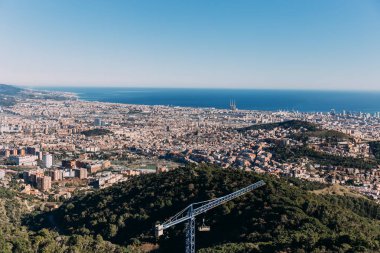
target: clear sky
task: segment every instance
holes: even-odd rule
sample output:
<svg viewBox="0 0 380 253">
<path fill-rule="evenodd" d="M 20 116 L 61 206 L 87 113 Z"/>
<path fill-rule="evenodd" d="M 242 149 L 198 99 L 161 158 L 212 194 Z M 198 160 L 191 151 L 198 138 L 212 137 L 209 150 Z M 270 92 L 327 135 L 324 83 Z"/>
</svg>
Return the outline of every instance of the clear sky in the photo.
<svg viewBox="0 0 380 253">
<path fill-rule="evenodd" d="M 172 1 L 154 0 L 0 0 L 0 83 L 23 85 L 96 86 L 220 87 L 302 89 L 380 89 L 380 1 L 370 0 L 180 0 Z"/>
</svg>

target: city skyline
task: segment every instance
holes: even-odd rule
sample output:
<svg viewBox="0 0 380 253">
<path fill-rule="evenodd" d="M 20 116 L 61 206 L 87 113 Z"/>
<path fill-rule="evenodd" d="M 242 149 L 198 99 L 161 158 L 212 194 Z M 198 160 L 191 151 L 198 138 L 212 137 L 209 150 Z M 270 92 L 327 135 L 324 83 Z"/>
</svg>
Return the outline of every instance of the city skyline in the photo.
<svg viewBox="0 0 380 253">
<path fill-rule="evenodd" d="M 100 86 L 200 88 L 284 89 L 380 90 L 380 30 L 380 4 L 376 1 L 320 1 L 316 2 L 296 1 L 198 1 L 186 2 L 164 1 L 95 1 L 87 2 L 69 1 L 61 2 L 49 1 L 1 0 L 0 5 L 0 32 L 2 36 L 0 43 L 0 82 L 25 86 Z"/>
</svg>

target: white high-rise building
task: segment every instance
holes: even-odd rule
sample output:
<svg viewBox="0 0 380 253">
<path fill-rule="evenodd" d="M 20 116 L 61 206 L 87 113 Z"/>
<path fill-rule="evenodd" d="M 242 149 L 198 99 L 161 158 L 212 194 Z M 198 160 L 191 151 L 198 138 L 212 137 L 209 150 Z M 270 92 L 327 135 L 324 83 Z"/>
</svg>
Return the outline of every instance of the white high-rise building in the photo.
<svg viewBox="0 0 380 253">
<path fill-rule="evenodd" d="M 3 180 L 5 177 L 5 170 L 0 170 L 0 180 Z"/>
<path fill-rule="evenodd" d="M 53 157 L 52 155 L 48 153 L 44 153 L 42 156 L 42 166 L 45 168 L 51 168 L 53 164 Z"/>
<path fill-rule="evenodd" d="M 37 165 L 36 159 L 37 161 L 37 156 L 25 156 L 11 155 L 9 158 L 9 160 L 15 163 L 15 165 L 33 166 Z"/>
</svg>

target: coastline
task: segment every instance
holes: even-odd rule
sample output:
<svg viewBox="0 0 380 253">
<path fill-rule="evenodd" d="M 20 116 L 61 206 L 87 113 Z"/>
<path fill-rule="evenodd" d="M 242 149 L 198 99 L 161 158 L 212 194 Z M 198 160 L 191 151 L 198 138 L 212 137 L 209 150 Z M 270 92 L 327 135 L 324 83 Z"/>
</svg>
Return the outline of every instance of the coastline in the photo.
<svg viewBox="0 0 380 253">
<path fill-rule="evenodd" d="M 64 94 L 82 101 L 103 102 L 108 103 L 119 104 L 168 106 L 175 107 L 202 108 L 229 109 L 229 102 L 234 100 L 239 110 L 262 111 L 287 111 L 307 113 L 325 113 L 335 111 L 335 112 L 368 113 L 374 114 L 380 111 L 380 93 L 376 92 L 372 93 L 366 92 L 320 91 L 316 92 L 312 91 L 298 90 L 249 90 L 233 89 L 229 90 L 223 89 L 184 89 L 162 88 L 117 88 L 79 87 L 55 87 L 51 88 L 41 87 L 30 88 L 37 92 L 42 91 L 58 94 Z"/>
</svg>

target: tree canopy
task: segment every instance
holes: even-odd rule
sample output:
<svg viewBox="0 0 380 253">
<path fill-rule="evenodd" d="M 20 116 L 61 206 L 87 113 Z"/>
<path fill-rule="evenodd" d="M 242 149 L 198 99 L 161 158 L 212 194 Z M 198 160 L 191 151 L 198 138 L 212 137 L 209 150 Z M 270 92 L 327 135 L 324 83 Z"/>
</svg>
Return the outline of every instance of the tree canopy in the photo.
<svg viewBox="0 0 380 253">
<path fill-rule="evenodd" d="M 162 222 L 178 212 L 191 203 L 207 200 L 224 195 L 261 180 L 267 182 L 265 186 L 210 211 L 205 215 L 196 219 L 199 226 L 203 217 L 212 230 L 205 234 L 198 232 L 196 236 L 197 249 L 201 252 L 367 252 L 380 250 L 380 210 L 377 204 L 370 200 L 343 196 L 337 197 L 313 194 L 309 190 L 323 187 L 295 179 L 278 178 L 270 176 L 235 170 L 226 170 L 207 166 L 193 167 L 189 166 L 161 174 L 144 175 L 94 193 L 75 197 L 51 213 L 64 233 L 94 236 L 100 235 L 115 244 L 125 245 L 144 243 L 156 243 L 153 229 L 156 222 Z M 183 225 L 179 224 L 166 231 L 163 237 L 158 240 L 159 252 L 182 252 L 184 245 Z M 49 222 L 44 215 L 34 218 L 42 221 L 40 226 L 47 226 Z"/>
</svg>

